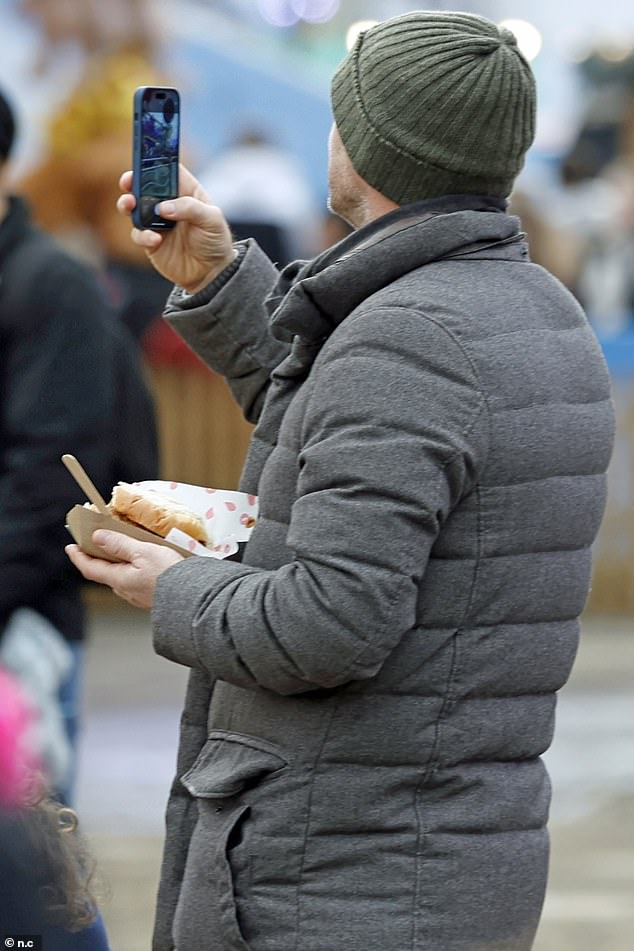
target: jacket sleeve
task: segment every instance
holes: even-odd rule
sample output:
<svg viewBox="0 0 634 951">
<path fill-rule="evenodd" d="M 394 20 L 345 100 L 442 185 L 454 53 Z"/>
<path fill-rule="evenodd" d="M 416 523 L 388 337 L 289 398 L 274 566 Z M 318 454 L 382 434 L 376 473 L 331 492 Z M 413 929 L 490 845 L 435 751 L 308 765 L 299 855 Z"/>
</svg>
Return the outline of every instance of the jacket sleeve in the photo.
<svg viewBox="0 0 634 951">
<path fill-rule="evenodd" d="M 277 269 L 254 241 L 250 240 L 241 246 L 243 253 L 239 265 L 227 280 L 220 276 L 218 290 L 213 283 L 210 288 L 187 300 L 178 288 L 171 294 L 163 317 L 195 353 L 213 370 L 226 378 L 233 394 L 248 422 L 257 422 L 269 383 L 270 374 L 289 352 L 289 344 L 273 338 L 264 302 L 280 277 Z"/>
<path fill-rule="evenodd" d="M 259 685 L 285 695 L 372 677 L 406 632 L 414 626 L 420 583 L 441 524 L 473 484 L 473 475 L 487 452 L 488 420 L 476 374 L 458 342 L 431 319 L 404 309 L 379 309 L 350 318 L 330 338 L 314 364 L 308 385 L 312 387 L 303 421 L 297 500 L 293 506 L 287 541 L 294 560 L 274 571 L 227 562 L 193 558 L 169 569 L 159 580 L 154 611 L 155 647 L 159 653 L 182 664 L 205 669 L 220 679 L 246 687 Z"/>
<path fill-rule="evenodd" d="M 65 515 L 72 505 L 85 500 L 60 460 L 64 452 L 74 453 L 99 485 L 109 468 L 113 442 L 113 370 L 110 356 L 111 340 L 104 322 L 111 317 L 96 277 L 83 265 L 58 253 L 53 253 L 22 296 L 23 304 L 12 317 L 10 334 L 3 341 L 2 456 L 0 470 L 0 627 L 15 607 L 34 603 L 48 585 L 66 585 L 76 574 L 65 555 L 64 546 L 71 540 L 65 527 Z"/>
</svg>

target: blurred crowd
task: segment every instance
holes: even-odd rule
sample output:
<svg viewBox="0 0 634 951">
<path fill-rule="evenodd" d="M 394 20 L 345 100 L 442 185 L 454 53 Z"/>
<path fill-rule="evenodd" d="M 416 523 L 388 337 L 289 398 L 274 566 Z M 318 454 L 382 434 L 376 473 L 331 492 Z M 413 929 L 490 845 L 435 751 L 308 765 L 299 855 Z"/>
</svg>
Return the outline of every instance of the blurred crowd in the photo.
<svg viewBox="0 0 634 951">
<path fill-rule="evenodd" d="M 601 336 L 615 334 L 631 327 L 634 319 L 634 53 L 614 58 L 607 56 L 605 51 L 595 50 L 579 66 L 583 102 L 579 126 L 567 149 L 550 164 L 547 173 L 530 179 L 514 193 L 512 207 L 520 215 L 529 237 L 532 257 L 557 275 L 580 300 Z"/>
<path fill-rule="evenodd" d="M 38 27 L 39 47 L 34 53 L 34 70 L 45 75 L 73 47 L 83 65 L 74 87 L 46 120 L 40 152 L 18 184 L 31 203 L 37 221 L 73 250 L 100 266 L 116 309 L 135 337 L 160 359 L 162 340 L 180 346 L 156 321 L 168 288 L 128 238 L 127 224 L 112 212 L 119 172 L 130 162 L 130 99 L 135 86 L 161 83 L 181 85 L 166 50 L 168 31 L 153 0 L 114 0 L 108 5 L 92 0 L 18 0 L 21 13 Z M 512 204 L 530 238 L 532 257 L 553 271 L 583 303 L 600 333 L 614 333 L 629 327 L 634 306 L 633 250 L 634 208 L 634 55 L 596 48 L 578 67 L 579 126 L 559 155 L 538 156 L 531 166 L 539 172 L 520 177 Z M 212 154 L 184 154 L 214 198 L 226 210 L 237 237 L 253 234 L 280 265 L 295 257 L 308 257 L 344 235 L 346 229 L 325 209 L 325 184 L 319 193 L 301 160 L 268 122 L 248 120 L 236 110 L 236 127 L 221 149 Z M 213 5 L 215 15 L 245 16 L 243 5 L 233 2 Z M 247 25 L 257 16 L 252 9 Z"/>
<path fill-rule="evenodd" d="M 74 84 L 51 111 L 46 110 L 36 155 L 26 156 L 26 171 L 15 184 L 28 201 L 37 223 L 63 243 L 67 249 L 90 262 L 100 273 L 119 317 L 152 358 L 160 359 L 181 348 L 180 341 L 158 321 L 169 286 L 148 263 L 144 253 L 130 241 L 128 223 L 113 212 L 120 172 L 130 166 L 131 102 L 134 89 L 141 85 L 181 85 L 182 76 L 176 75 L 167 48 L 165 23 L 154 0 L 116 0 L 106 6 L 98 0 L 18 0 L 21 14 L 35 27 L 39 45 L 33 52 L 33 75 L 53 77 L 60 62 L 72 51 L 80 65 Z M 280 267 L 296 257 L 308 257 L 348 232 L 346 227 L 326 211 L 324 194 L 317 193 L 300 161 L 269 127 L 238 120 L 233 134 L 218 154 L 190 156 L 188 142 L 181 143 L 181 153 L 228 215 L 237 238 L 255 236 Z"/>
</svg>

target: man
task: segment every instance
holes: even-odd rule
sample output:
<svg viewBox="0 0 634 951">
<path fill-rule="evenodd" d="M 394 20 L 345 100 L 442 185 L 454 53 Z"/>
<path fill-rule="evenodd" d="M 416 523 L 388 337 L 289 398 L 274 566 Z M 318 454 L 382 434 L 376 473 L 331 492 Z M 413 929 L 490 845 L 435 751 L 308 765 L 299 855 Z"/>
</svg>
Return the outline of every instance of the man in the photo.
<svg viewBox="0 0 634 951">
<path fill-rule="evenodd" d="M 260 514 L 241 563 L 189 558 L 112 533 L 95 533 L 104 551 L 127 562 L 117 565 L 68 550 L 86 576 L 110 585 L 130 602 L 152 608 L 156 652 L 191 669 L 176 780 L 172 789 L 154 949 L 279 951 L 528 951 L 541 911 L 547 872 L 549 782 L 540 756 L 551 742 L 556 692 L 570 675 L 590 574 L 590 549 L 601 519 L 613 430 L 608 374 L 592 332 L 576 301 L 546 271 L 530 263 L 518 220 L 505 214 L 506 200 L 534 134 L 534 79 L 511 34 L 479 16 L 415 12 L 377 25 L 362 35 L 333 78 L 329 177 L 331 206 L 357 230 L 314 261 L 277 273 L 254 243 L 232 245 L 224 220 L 191 176 L 183 173 L 182 197 L 159 209 L 178 225 L 168 236 L 134 232 L 161 271 L 177 283 L 165 317 L 211 365 L 224 373 L 249 419 L 257 421 L 241 487 L 260 496 Z M 128 214 L 134 200 L 125 193 L 119 209 Z"/>
<path fill-rule="evenodd" d="M 103 491 L 108 491 L 116 479 L 152 477 L 156 474 L 156 443 L 152 405 L 141 375 L 133 345 L 115 324 L 96 274 L 63 250 L 31 222 L 26 202 L 9 191 L 10 155 L 15 136 L 14 114 L 7 100 L 0 93 L 0 662 L 17 673 L 42 711 L 40 729 L 47 772 L 56 792 L 66 801 L 72 800 L 75 769 L 74 750 L 78 724 L 80 673 L 85 624 L 81 590 L 84 581 L 65 558 L 65 513 L 80 500 L 77 487 L 61 462 L 62 453 L 75 454 Z"/>
</svg>

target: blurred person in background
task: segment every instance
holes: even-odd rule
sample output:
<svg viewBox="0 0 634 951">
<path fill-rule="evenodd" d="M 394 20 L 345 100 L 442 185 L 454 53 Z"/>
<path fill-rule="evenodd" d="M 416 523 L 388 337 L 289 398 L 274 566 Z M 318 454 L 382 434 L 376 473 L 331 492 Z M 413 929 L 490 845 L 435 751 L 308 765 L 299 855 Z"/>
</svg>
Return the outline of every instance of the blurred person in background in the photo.
<svg viewBox="0 0 634 951">
<path fill-rule="evenodd" d="M 233 243 L 227 222 L 197 181 L 183 169 L 180 198 L 158 208 L 177 227 L 168 233 L 132 232 L 158 269 L 177 284 L 164 316 L 211 366 L 225 375 L 246 416 L 256 424 L 240 487 L 259 496 L 259 515 L 240 562 L 189 557 L 112 532 L 95 532 L 95 541 L 116 564 L 67 549 L 86 578 L 108 584 L 131 604 L 151 609 L 156 652 L 191 669 L 175 780 L 167 812 L 167 834 L 154 937 L 154 951 L 265 951 L 378 951 L 416 947 L 417 951 L 528 951 L 533 943 L 547 883 L 550 786 L 542 756 L 552 741 L 556 698 L 573 665 L 591 573 L 591 550 L 603 513 L 614 426 L 609 377 L 596 337 L 575 298 L 543 268 L 531 263 L 519 220 L 507 213 L 507 200 L 535 133 L 535 80 L 511 32 L 467 13 L 412 12 L 364 31 L 336 71 L 330 88 L 334 119 L 329 146 L 330 207 L 356 230 L 317 258 L 277 271 L 254 241 Z M 118 208 L 127 215 L 134 205 L 127 172 Z"/>
<path fill-rule="evenodd" d="M 109 493 L 114 481 L 156 477 L 158 465 L 153 405 L 142 375 L 133 341 L 113 316 L 97 274 L 32 223 L 27 202 L 9 189 L 10 156 L 15 137 L 15 117 L 8 100 L 0 92 L 0 661 L 16 673 L 40 710 L 39 731 L 49 783 L 64 802 L 72 801 L 80 698 L 80 675 L 86 624 L 82 595 L 83 578 L 69 565 L 63 549 L 69 537 L 64 525 L 67 511 L 78 501 L 78 488 L 62 464 L 60 455 L 71 452 L 80 460 L 102 492 Z"/>
<path fill-rule="evenodd" d="M 22 0 L 22 10 L 40 26 L 42 37 L 41 69 L 64 51 L 64 44 L 72 43 L 81 50 L 85 63 L 80 79 L 49 120 L 46 131 L 47 153 L 19 182 L 19 189 L 29 200 L 38 224 L 64 242 L 71 251 L 87 257 L 104 272 L 113 305 L 137 340 L 161 313 L 171 285 L 149 265 L 146 257 L 129 240 L 125 224 L 112 210 L 118 194 L 116 183 L 120 169 L 130 163 L 132 99 L 136 86 L 166 83 L 161 68 L 161 48 L 152 5 L 144 0 Z"/>
<path fill-rule="evenodd" d="M 634 315 L 634 54 L 613 62 L 596 49 L 580 66 L 583 83 L 584 105 L 578 129 L 559 163 L 557 181 L 521 189 L 513 195 L 512 207 L 521 215 L 530 238 L 534 256 L 553 271 L 575 294 L 599 331 L 606 334 L 617 333 L 631 326 Z"/>
<path fill-rule="evenodd" d="M 634 54 L 596 77 L 592 65 L 594 57 L 585 65 L 586 81 L 593 84 L 585 114 L 577 135 L 562 161 L 561 176 L 571 207 L 570 232 L 577 249 L 577 266 L 572 278 L 572 285 L 581 302 L 596 322 L 597 328 L 609 333 L 631 327 L 634 316 Z"/>
<path fill-rule="evenodd" d="M 32 743 L 32 709 L 17 680 L 0 667 L 0 932 L 4 938 L 37 935 L 42 939 L 44 951 L 107 951 L 108 943 L 91 888 L 94 871 L 93 862 L 79 833 L 76 813 L 48 798 L 40 776 L 38 758 Z"/>
<path fill-rule="evenodd" d="M 231 144 L 203 168 L 198 177 L 202 185 L 217 204 L 222 208 L 236 240 L 254 238 L 272 261 L 281 267 L 293 260 L 316 253 L 319 237 L 319 217 L 314 196 L 299 162 L 292 154 L 273 141 L 271 137 L 254 127 L 244 129 Z"/>
</svg>

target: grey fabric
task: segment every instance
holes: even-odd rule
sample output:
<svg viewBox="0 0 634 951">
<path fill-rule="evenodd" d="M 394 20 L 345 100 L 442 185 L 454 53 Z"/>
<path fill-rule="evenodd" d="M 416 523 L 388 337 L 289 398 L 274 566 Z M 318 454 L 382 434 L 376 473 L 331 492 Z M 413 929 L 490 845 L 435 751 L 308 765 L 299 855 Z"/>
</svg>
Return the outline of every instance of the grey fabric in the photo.
<svg viewBox="0 0 634 951">
<path fill-rule="evenodd" d="M 236 397 L 257 422 L 241 488 L 260 496 L 260 517 L 240 563 L 191 558 L 160 577 L 152 616 L 157 653 L 192 668 L 176 780 L 168 812 L 168 832 L 154 941 L 154 951 L 458 951 L 529 951 L 539 918 L 547 876 L 549 781 L 540 756 L 552 742 L 556 692 L 569 678 L 590 577 L 591 550 L 605 502 L 605 473 L 613 443 L 613 415 L 606 367 L 592 331 L 572 295 L 529 259 L 517 219 L 500 212 L 467 210 L 435 215 L 412 205 L 349 237 L 313 264 L 286 268 L 274 289 L 275 270 L 256 245 L 250 243 L 239 269 L 202 308 L 182 308 L 174 295 L 166 317 L 197 352 L 227 375 Z"/>
</svg>

